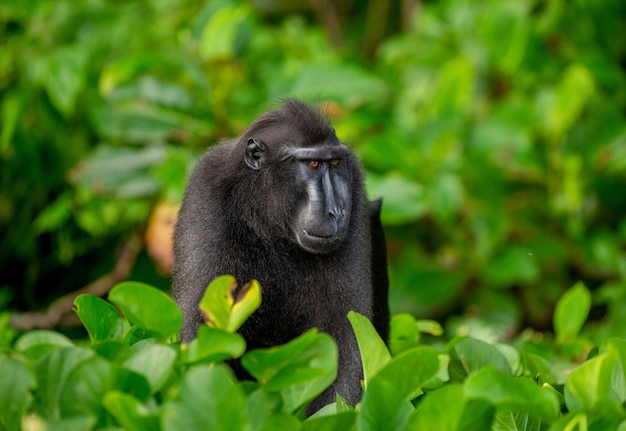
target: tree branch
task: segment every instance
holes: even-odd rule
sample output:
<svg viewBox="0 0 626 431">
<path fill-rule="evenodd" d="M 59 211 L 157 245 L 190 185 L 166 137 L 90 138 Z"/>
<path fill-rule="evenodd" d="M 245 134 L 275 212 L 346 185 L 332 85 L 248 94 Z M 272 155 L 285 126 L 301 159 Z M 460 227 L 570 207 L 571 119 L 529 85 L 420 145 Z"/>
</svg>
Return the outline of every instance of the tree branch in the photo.
<svg viewBox="0 0 626 431">
<path fill-rule="evenodd" d="M 72 312 L 73 303 L 77 296 L 86 293 L 101 297 L 105 296 L 111 288 L 128 277 L 132 269 L 138 255 L 142 248 L 142 241 L 140 235 L 136 234 L 125 244 L 113 269 L 108 273 L 80 289 L 69 293 L 53 301 L 46 311 L 15 313 L 10 316 L 10 325 L 17 330 L 50 329 L 59 326 L 72 326 L 76 321 Z"/>
</svg>

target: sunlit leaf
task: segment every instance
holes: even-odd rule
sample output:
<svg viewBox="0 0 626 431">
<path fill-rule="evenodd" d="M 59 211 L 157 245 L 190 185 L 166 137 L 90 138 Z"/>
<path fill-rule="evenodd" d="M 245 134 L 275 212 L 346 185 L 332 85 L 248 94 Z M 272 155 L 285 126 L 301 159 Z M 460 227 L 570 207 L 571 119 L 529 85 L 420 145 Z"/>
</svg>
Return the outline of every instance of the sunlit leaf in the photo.
<svg viewBox="0 0 626 431">
<path fill-rule="evenodd" d="M 553 321 L 558 344 L 572 340 L 578 335 L 586 320 L 591 306 L 591 298 L 589 292 L 582 282 L 580 282 L 563 294 L 555 308 Z"/>
<path fill-rule="evenodd" d="M 385 344 L 370 321 L 365 317 L 351 310 L 348 314 L 348 318 L 351 324 L 357 339 L 363 365 L 365 388 L 369 382 L 387 363 L 391 361 L 391 356 Z"/>
<path fill-rule="evenodd" d="M 92 343 L 98 341 L 110 339 L 121 340 L 123 336 L 125 328 L 123 320 L 115 309 L 111 304 L 96 296 L 83 294 L 79 296 L 75 299 L 73 308 L 88 332 Z"/>
<path fill-rule="evenodd" d="M 131 324 L 146 330 L 155 332 L 161 337 L 165 339 L 176 336 L 182 327 L 182 315 L 177 305 L 171 297 L 157 289 L 144 283 L 127 281 L 116 285 L 109 293 L 108 300 L 119 307 Z"/>
</svg>

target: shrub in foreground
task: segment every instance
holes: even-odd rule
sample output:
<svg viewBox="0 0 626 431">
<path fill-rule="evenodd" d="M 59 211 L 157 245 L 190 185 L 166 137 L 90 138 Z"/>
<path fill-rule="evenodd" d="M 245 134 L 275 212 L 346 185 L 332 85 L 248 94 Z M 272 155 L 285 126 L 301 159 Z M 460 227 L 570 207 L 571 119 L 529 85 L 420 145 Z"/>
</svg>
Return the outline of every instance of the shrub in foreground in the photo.
<svg viewBox="0 0 626 431">
<path fill-rule="evenodd" d="M 185 346 L 175 341 L 183 320 L 176 305 L 165 293 L 141 283 L 123 282 L 110 291 L 108 301 L 85 294 L 75 300 L 75 310 L 89 334 L 89 342 L 73 341 L 54 331 L 32 331 L 21 336 L 0 354 L 0 427 L 4 430 L 92 430 L 96 429 L 155 430 L 393 430 L 412 429 L 445 430 L 582 430 L 626 429 L 626 340 L 611 338 L 597 347 L 579 334 L 589 311 L 589 293 L 582 284 L 574 286 L 559 300 L 554 317 L 555 336 L 526 332 L 508 344 L 485 342 L 477 339 L 457 337 L 444 344 L 439 324 L 402 314 L 393 317 L 389 348 L 383 343 L 368 320 L 355 312 L 348 315 L 358 340 L 364 367 L 363 398 L 355 408 L 340 399 L 306 419 L 304 407 L 332 383 L 337 371 L 337 348 L 332 338 L 314 329 L 282 346 L 245 352 L 245 342 L 235 331 L 260 304 L 261 287 L 254 283 L 235 299 L 229 289 L 232 278 L 220 277 L 206 290 L 213 300 L 200 303 L 207 323 L 200 328 L 197 339 Z M 255 380 L 238 383 L 225 361 L 237 357 Z M 428 332 L 431 346 L 426 346 L 421 339 Z"/>
</svg>

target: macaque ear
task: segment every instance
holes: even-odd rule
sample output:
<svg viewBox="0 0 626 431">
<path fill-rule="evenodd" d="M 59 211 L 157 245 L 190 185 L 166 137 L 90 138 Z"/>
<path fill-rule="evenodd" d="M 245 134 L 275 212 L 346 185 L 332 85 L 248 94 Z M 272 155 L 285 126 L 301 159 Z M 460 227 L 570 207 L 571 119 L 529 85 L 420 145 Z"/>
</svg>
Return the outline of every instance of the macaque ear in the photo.
<svg viewBox="0 0 626 431">
<path fill-rule="evenodd" d="M 245 161 L 248 166 L 249 167 L 255 170 L 261 169 L 263 163 L 265 158 L 266 147 L 263 142 L 254 138 L 250 138 L 247 144 L 245 154 Z"/>
</svg>

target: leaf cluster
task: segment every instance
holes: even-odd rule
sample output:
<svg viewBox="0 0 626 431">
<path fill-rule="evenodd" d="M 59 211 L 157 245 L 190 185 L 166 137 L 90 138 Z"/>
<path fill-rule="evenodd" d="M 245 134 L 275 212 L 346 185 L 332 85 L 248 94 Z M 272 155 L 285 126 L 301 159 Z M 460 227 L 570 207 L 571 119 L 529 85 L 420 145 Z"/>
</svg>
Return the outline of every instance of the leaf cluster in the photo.
<svg viewBox="0 0 626 431">
<path fill-rule="evenodd" d="M 206 316 L 221 315 L 224 319 L 211 318 L 199 330 L 198 337 L 187 345 L 175 342 L 182 323 L 181 314 L 173 300 L 157 289 L 141 283 L 125 282 L 113 288 L 108 301 L 86 294 L 75 300 L 75 310 L 89 334 L 89 343 L 75 342 L 53 331 L 34 331 L 24 334 L 0 354 L 0 368 L 4 377 L 0 390 L 0 427 L 7 430 L 94 430 L 115 429 L 138 430 L 196 430 L 215 429 L 242 430 L 392 430 L 415 429 L 452 430 L 589 430 L 622 429 L 626 424 L 626 340 L 611 338 L 596 347 L 578 333 L 587 318 L 589 291 L 581 284 L 571 288 L 559 302 L 555 316 L 556 339 L 548 340 L 535 339 L 527 334 L 510 344 L 492 344 L 472 338 L 456 337 L 446 344 L 421 342 L 422 335 L 441 336 L 441 327 L 433 321 L 418 321 L 405 313 L 392 317 L 389 349 L 366 318 L 352 311 L 348 315 L 360 348 L 364 373 L 362 401 L 354 408 L 340 399 L 306 419 L 304 407 L 334 381 L 337 371 L 337 348 L 332 338 L 313 329 L 285 345 L 245 352 L 245 341 L 234 331 L 260 303 L 260 290 L 253 285 L 235 298 L 231 294 L 232 277 L 219 277 L 209 286 L 201 307 Z M 224 361 L 238 358 L 254 380 L 238 382 Z M 234 301 L 208 301 L 224 295 Z"/>
</svg>

